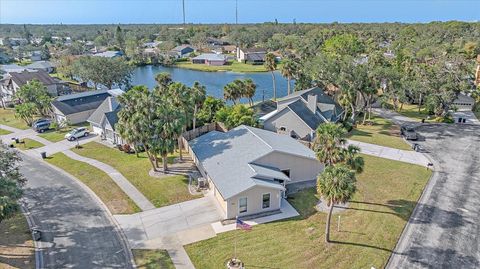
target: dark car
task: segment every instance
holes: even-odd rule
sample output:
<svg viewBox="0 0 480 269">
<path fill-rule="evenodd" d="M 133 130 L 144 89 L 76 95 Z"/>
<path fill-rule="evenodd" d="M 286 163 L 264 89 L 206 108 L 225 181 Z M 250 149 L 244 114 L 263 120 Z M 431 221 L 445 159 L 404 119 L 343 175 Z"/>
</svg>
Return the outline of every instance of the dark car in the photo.
<svg viewBox="0 0 480 269">
<path fill-rule="evenodd" d="M 410 140 L 417 140 L 418 138 L 417 134 L 414 128 L 411 126 L 409 126 L 405 125 L 401 127 L 401 134 L 405 139 Z"/>
<path fill-rule="evenodd" d="M 40 121 L 42 122 L 35 123 L 32 128 L 37 132 L 42 133 L 50 129 L 50 121 Z"/>
</svg>

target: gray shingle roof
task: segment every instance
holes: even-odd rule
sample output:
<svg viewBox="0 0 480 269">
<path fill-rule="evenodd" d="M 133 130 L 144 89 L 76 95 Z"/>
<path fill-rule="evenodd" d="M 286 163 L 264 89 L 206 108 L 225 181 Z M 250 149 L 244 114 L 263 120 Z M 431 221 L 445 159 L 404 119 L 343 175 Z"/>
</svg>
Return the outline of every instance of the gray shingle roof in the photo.
<svg viewBox="0 0 480 269">
<path fill-rule="evenodd" d="M 319 116 L 315 113 L 314 113 L 305 105 L 304 101 L 300 100 L 298 100 L 288 105 L 288 109 L 289 108 L 304 122 L 313 130 L 315 130 L 318 126 L 319 125 L 325 121 Z"/>
<path fill-rule="evenodd" d="M 115 97 L 107 97 L 100 105 L 92 114 L 88 119 L 87 122 L 89 122 L 97 125 L 101 125 L 103 119 L 106 114 L 113 111 L 117 109 L 119 105 Z"/>
<path fill-rule="evenodd" d="M 65 115 L 73 114 L 98 108 L 106 98 L 110 96 L 109 92 L 106 90 L 100 90 L 96 91 L 91 91 L 75 94 L 61 96 L 52 102 L 52 105 L 60 111 Z"/>
<path fill-rule="evenodd" d="M 305 158 L 316 159 L 314 153 L 309 149 L 297 141 L 290 137 L 259 129 L 242 125 L 225 133 L 214 131 L 201 136 L 189 142 L 190 146 L 201 163 L 201 166 L 212 180 L 224 199 L 228 199 L 246 190 L 258 185 L 267 186 L 273 188 L 283 189 L 283 186 L 273 180 L 274 178 L 281 179 L 285 179 L 285 175 L 275 168 L 258 165 L 254 161 L 273 152 L 280 152 Z"/>
<path fill-rule="evenodd" d="M 17 85 L 21 86 L 34 79 L 39 81 L 45 85 L 46 86 L 56 84 L 57 82 L 44 71 L 40 70 L 32 71 L 26 71 L 26 70 L 22 72 L 13 72 L 9 73 L 11 77 L 11 78 Z"/>
<path fill-rule="evenodd" d="M 222 54 L 208 53 L 204 54 L 202 54 L 198 56 L 193 58 L 192 60 L 200 60 L 217 61 L 224 61 L 226 60 L 226 56 Z"/>
</svg>

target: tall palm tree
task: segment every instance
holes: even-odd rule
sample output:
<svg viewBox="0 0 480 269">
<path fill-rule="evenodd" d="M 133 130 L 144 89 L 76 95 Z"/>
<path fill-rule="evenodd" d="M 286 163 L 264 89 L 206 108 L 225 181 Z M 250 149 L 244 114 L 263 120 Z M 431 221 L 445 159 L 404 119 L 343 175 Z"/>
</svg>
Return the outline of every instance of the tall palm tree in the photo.
<svg viewBox="0 0 480 269">
<path fill-rule="evenodd" d="M 291 92 L 291 80 L 296 71 L 296 66 L 295 62 L 291 59 L 286 59 L 283 61 L 283 65 L 281 71 L 283 77 L 287 78 L 287 80 L 288 96 Z"/>
<path fill-rule="evenodd" d="M 206 98 L 206 87 L 202 85 L 197 81 L 195 81 L 191 89 L 191 95 L 192 101 L 194 105 L 193 120 L 193 129 L 197 128 L 196 127 L 196 117 L 198 109 L 198 108 L 202 106 Z"/>
<path fill-rule="evenodd" d="M 173 81 L 170 73 L 166 72 L 161 72 L 155 76 L 155 79 L 157 83 L 157 87 L 163 92 L 167 90 L 168 87 Z"/>
<path fill-rule="evenodd" d="M 266 70 L 271 72 L 273 85 L 273 98 L 275 102 L 276 100 L 276 84 L 274 72 L 276 70 L 277 66 L 276 60 L 274 55 L 271 53 L 267 53 L 265 57 L 264 68 L 265 66 Z"/>
<path fill-rule="evenodd" d="M 354 145 L 350 145 L 345 149 L 343 151 L 343 158 L 346 165 L 351 169 L 357 173 L 362 173 L 364 169 L 364 161 L 363 157 L 357 155 L 360 153 L 360 148 Z"/>
<path fill-rule="evenodd" d="M 231 83 L 227 84 L 226 84 L 223 89 L 224 93 L 224 99 L 227 101 L 232 101 L 235 106 L 237 101 L 235 95 L 236 95 L 235 91 L 236 93 L 235 85 L 234 85 Z"/>
<path fill-rule="evenodd" d="M 319 161 L 323 163 L 327 166 L 330 166 L 342 161 L 343 159 L 343 147 L 346 143 L 346 137 L 347 131 L 340 124 L 330 123 L 325 123 L 318 126 L 316 132 L 316 136 L 314 142 L 314 150 Z"/>
<path fill-rule="evenodd" d="M 325 240 L 328 244 L 330 241 L 330 226 L 332 213 L 334 204 L 344 203 L 350 200 L 356 191 L 356 180 L 355 173 L 350 169 L 342 165 L 336 166 L 329 166 L 318 176 L 317 187 L 317 191 L 325 200 L 329 209 L 325 230 Z"/>
<path fill-rule="evenodd" d="M 255 95 L 257 86 L 252 79 L 248 78 L 244 80 L 244 97 L 246 97 L 249 101 L 250 106 L 253 106 L 253 96 Z"/>
<path fill-rule="evenodd" d="M 193 106 L 194 108 L 193 100 L 191 96 L 191 89 L 182 83 L 178 82 L 174 82 L 169 85 L 168 90 L 169 95 L 171 99 L 170 101 L 183 112 L 185 120 L 183 131 L 187 129 L 188 124 L 193 113 Z M 181 136 L 182 132 L 180 132 L 177 137 L 178 139 L 179 157 L 181 161 L 183 158 L 182 151 Z"/>
</svg>

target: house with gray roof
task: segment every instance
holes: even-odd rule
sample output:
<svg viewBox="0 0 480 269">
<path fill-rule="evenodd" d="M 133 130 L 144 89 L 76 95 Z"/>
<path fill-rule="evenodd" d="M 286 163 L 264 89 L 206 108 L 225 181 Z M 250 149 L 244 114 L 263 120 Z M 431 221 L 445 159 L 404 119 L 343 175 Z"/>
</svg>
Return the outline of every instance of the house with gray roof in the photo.
<svg viewBox="0 0 480 269">
<path fill-rule="evenodd" d="M 264 114 L 259 119 L 263 124 L 263 128 L 270 131 L 288 135 L 294 138 L 309 141 L 313 139 L 315 135 L 315 131 L 320 124 L 328 122 L 336 122 L 340 120 L 344 112 L 342 108 L 335 102 L 333 98 L 327 95 L 322 89 L 316 87 L 309 89 L 295 92 L 276 102 L 276 108 L 268 107 L 272 110 Z"/>
<path fill-rule="evenodd" d="M 113 90 L 95 90 L 85 92 L 66 95 L 61 96 L 55 99 L 52 103 L 53 112 L 55 120 L 60 124 L 67 122 L 71 124 L 76 124 L 86 122 L 102 103 L 109 97 L 118 95 L 117 91 Z"/>
<path fill-rule="evenodd" d="M 323 166 L 317 159 L 314 152 L 293 138 L 265 130 L 242 125 L 227 132 L 212 131 L 188 142 L 192 156 L 203 177 L 207 179 L 209 187 L 213 192 L 214 196 L 225 213 L 225 219 L 231 219 L 236 217 L 276 211 L 280 209 L 281 202 L 289 191 L 297 189 L 301 186 L 314 186 L 318 174 L 323 170 Z"/>
<path fill-rule="evenodd" d="M 174 48 L 170 51 L 172 56 L 173 55 L 176 56 L 178 58 L 183 58 L 188 56 L 192 53 L 196 51 L 195 50 L 192 46 L 188 45 L 181 45 Z"/>
<path fill-rule="evenodd" d="M 255 48 L 243 48 L 237 47 L 236 57 L 237 57 L 238 62 L 241 62 L 255 64 L 263 64 L 265 57 L 267 53 L 267 50 L 263 48 L 253 47 Z"/>
<path fill-rule="evenodd" d="M 225 55 L 221 54 L 209 53 L 205 53 L 193 58 L 192 59 L 192 63 L 195 64 L 202 64 L 214 66 L 218 66 L 225 65 L 227 61 L 227 57 Z"/>
<path fill-rule="evenodd" d="M 90 123 L 93 133 L 97 134 L 103 139 L 115 145 L 118 144 L 122 144 L 125 143 L 115 128 L 118 121 L 118 112 L 120 111 L 121 107 L 117 100 L 116 96 L 110 96 L 106 98 L 87 120 Z"/>
</svg>

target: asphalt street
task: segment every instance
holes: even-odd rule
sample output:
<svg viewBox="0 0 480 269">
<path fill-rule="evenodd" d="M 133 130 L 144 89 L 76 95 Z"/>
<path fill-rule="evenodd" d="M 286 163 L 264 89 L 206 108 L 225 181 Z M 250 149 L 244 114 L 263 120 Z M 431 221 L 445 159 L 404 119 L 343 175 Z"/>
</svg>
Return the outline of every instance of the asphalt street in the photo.
<svg viewBox="0 0 480 269">
<path fill-rule="evenodd" d="M 21 171 L 28 180 L 25 190 L 24 199 L 28 210 L 31 214 L 35 224 L 42 232 L 42 238 L 39 245 L 42 249 L 41 254 L 41 260 L 43 260 L 43 268 L 131 268 L 130 256 L 126 247 L 110 218 L 99 203 L 72 178 L 56 170 L 39 160 L 34 159 L 23 154 L 23 162 L 21 166 Z"/>
<path fill-rule="evenodd" d="M 446 125 L 427 125 L 417 128 L 421 137 L 419 143 L 434 160 L 436 171 L 409 222 L 389 263 L 387 268 L 480 268 L 480 126 L 450 124 Z"/>
</svg>

